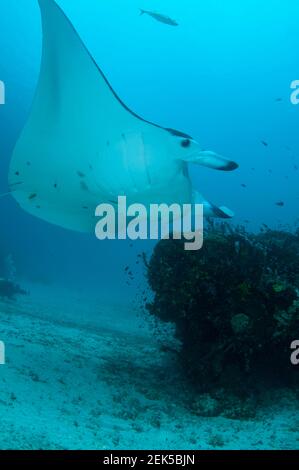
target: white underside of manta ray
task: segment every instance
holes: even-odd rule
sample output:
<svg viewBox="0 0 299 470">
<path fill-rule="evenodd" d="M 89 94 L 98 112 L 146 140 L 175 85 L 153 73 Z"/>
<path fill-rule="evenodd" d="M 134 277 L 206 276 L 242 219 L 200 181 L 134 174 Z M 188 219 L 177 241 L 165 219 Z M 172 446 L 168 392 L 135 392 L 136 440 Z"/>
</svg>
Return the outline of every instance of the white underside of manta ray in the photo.
<svg viewBox="0 0 299 470">
<path fill-rule="evenodd" d="M 204 215 L 226 218 L 232 217 L 232 212 L 223 207 L 219 208 L 203 199 L 193 188 L 188 173 L 188 164 L 193 163 L 221 170 L 234 170 L 238 165 L 212 152 L 202 151 L 198 143 L 188 135 L 150 123 L 129 110 L 118 97 L 82 42 L 69 20 L 54 0 L 39 0 L 42 15 L 43 33 L 43 47 L 40 77 L 30 117 L 16 145 L 12 159 L 9 174 L 9 183 L 12 194 L 23 209 L 34 215 L 51 223 L 70 229 L 84 232 L 95 232 L 95 208 L 102 203 L 116 203 L 119 196 L 126 195 L 128 204 L 141 203 L 147 207 L 151 204 L 176 204 L 204 203 Z"/>
</svg>

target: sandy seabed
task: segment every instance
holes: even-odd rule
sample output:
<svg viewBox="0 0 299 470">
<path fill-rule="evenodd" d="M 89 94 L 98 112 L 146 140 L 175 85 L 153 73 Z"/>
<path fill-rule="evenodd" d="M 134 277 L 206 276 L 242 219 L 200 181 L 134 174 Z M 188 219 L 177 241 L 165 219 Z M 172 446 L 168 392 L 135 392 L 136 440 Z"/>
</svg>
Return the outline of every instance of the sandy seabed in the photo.
<svg viewBox="0 0 299 470">
<path fill-rule="evenodd" d="M 291 400 L 288 392 L 257 410 L 257 416 L 250 420 L 234 420 L 221 417 L 202 417 L 192 412 L 187 384 L 183 382 L 175 368 L 173 354 L 162 347 L 147 326 L 131 307 L 102 301 L 100 294 L 91 303 L 90 296 L 49 286 L 30 285 L 30 295 L 11 301 L 0 299 L 0 339 L 6 344 L 6 364 L 0 367 L 0 410 L 1 422 L 0 449 L 216 449 L 299 449 L 299 419 L 298 406 Z"/>
</svg>

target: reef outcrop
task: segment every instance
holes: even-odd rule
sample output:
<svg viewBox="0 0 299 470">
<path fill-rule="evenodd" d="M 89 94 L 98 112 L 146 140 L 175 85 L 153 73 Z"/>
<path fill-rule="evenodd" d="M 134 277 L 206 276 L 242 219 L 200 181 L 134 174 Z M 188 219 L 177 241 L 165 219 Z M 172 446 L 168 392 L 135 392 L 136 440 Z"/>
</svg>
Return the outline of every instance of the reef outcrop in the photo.
<svg viewBox="0 0 299 470">
<path fill-rule="evenodd" d="M 146 267 L 149 284 L 155 296 L 146 306 L 151 315 L 165 322 L 172 322 L 175 326 L 176 337 L 180 340 L 181 346 L 178 356 L 185 373 L 203 393 L 221 387 L 245 394 L 263 385 L 291 385 L 299 382 L 298 369 L 290 363 L 290 344 L 299 335 L 299 232 L 274 231 L 267 229 L 257 234 L 249 234 L 242 228 L 232 228 L 228 225 L 211 226 L 205 236 L 203 248 L 197 252 L 184 250 L 183 242 L 179 240 L 163 240 L 158 243 Z"/>
</svg>

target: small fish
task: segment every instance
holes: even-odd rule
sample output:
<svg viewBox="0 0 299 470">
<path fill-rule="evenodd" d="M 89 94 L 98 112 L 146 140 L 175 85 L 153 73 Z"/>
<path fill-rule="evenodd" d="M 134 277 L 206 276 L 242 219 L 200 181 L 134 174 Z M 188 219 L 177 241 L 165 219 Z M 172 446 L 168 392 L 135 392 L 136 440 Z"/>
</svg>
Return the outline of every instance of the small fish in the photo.
<svg viewBox="0 0 299 470">
<path fill-rule="evenodd" d="M 146 14 L 150 16 L 156 20 L 162 23 L 173 26 L 178 26 L 178 23 L 174 20 L 169 17 L 159 13 L 154 12 L 141 9 L 140 10 L 140 15 Z"/>
<path fill-rule="evenodd" d="M 262 140 L 261 139 L 261 143 L 266 147 L 268 146 L 268 143 L 266 141 Z"/>
<path fill-rule="evenodd" d="M 283 207 L 284 206 L 284 202 L 283 201 L 279 201 L 275 203 L 277 205 L 275 206 Z"/>
<path fill-rule="evenodd" d="M 247 185 L 243 183 L 240 185 L 244 188 L 248 187 L 247 186 Z"/>
<path fill-rule="evenodd" d="M 279 97 L 280 98 L 276 98 L 275 101 L 278 102 L 282 102 L 283 100 L 283 99 Z"/>
</svg>

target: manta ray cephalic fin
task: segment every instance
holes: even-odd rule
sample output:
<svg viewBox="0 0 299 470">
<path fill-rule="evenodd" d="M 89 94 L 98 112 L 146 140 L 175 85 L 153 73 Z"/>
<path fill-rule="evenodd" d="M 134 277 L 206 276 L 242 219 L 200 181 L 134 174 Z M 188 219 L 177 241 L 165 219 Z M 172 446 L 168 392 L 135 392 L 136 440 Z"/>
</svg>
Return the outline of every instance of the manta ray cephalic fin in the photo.
<svg viewBox="0 0 299 470">
<path fill-rule="evenodd" d="M 228 208 L 224 206 L 219 207 L 205 199 L 198 191 L 194 190 L 193 193 L 193 202 L 196 204 L 201 204 L 203 205 L 204 215 L 206 217 L 212 217 L 225 219 L 229 219 L 233 217 L 234 217 L 234 213 Z"/>
<path fill-rule="evenodd" d="M 212 151 L 208 151 L 204 150 L 196 153 L 186 158 L 185 162 L 197 164 L 203 166 L 218 170 L 227 171 L 232 171 L 238 168 L 238 164 L 219 155 Z"/>
</svg>

